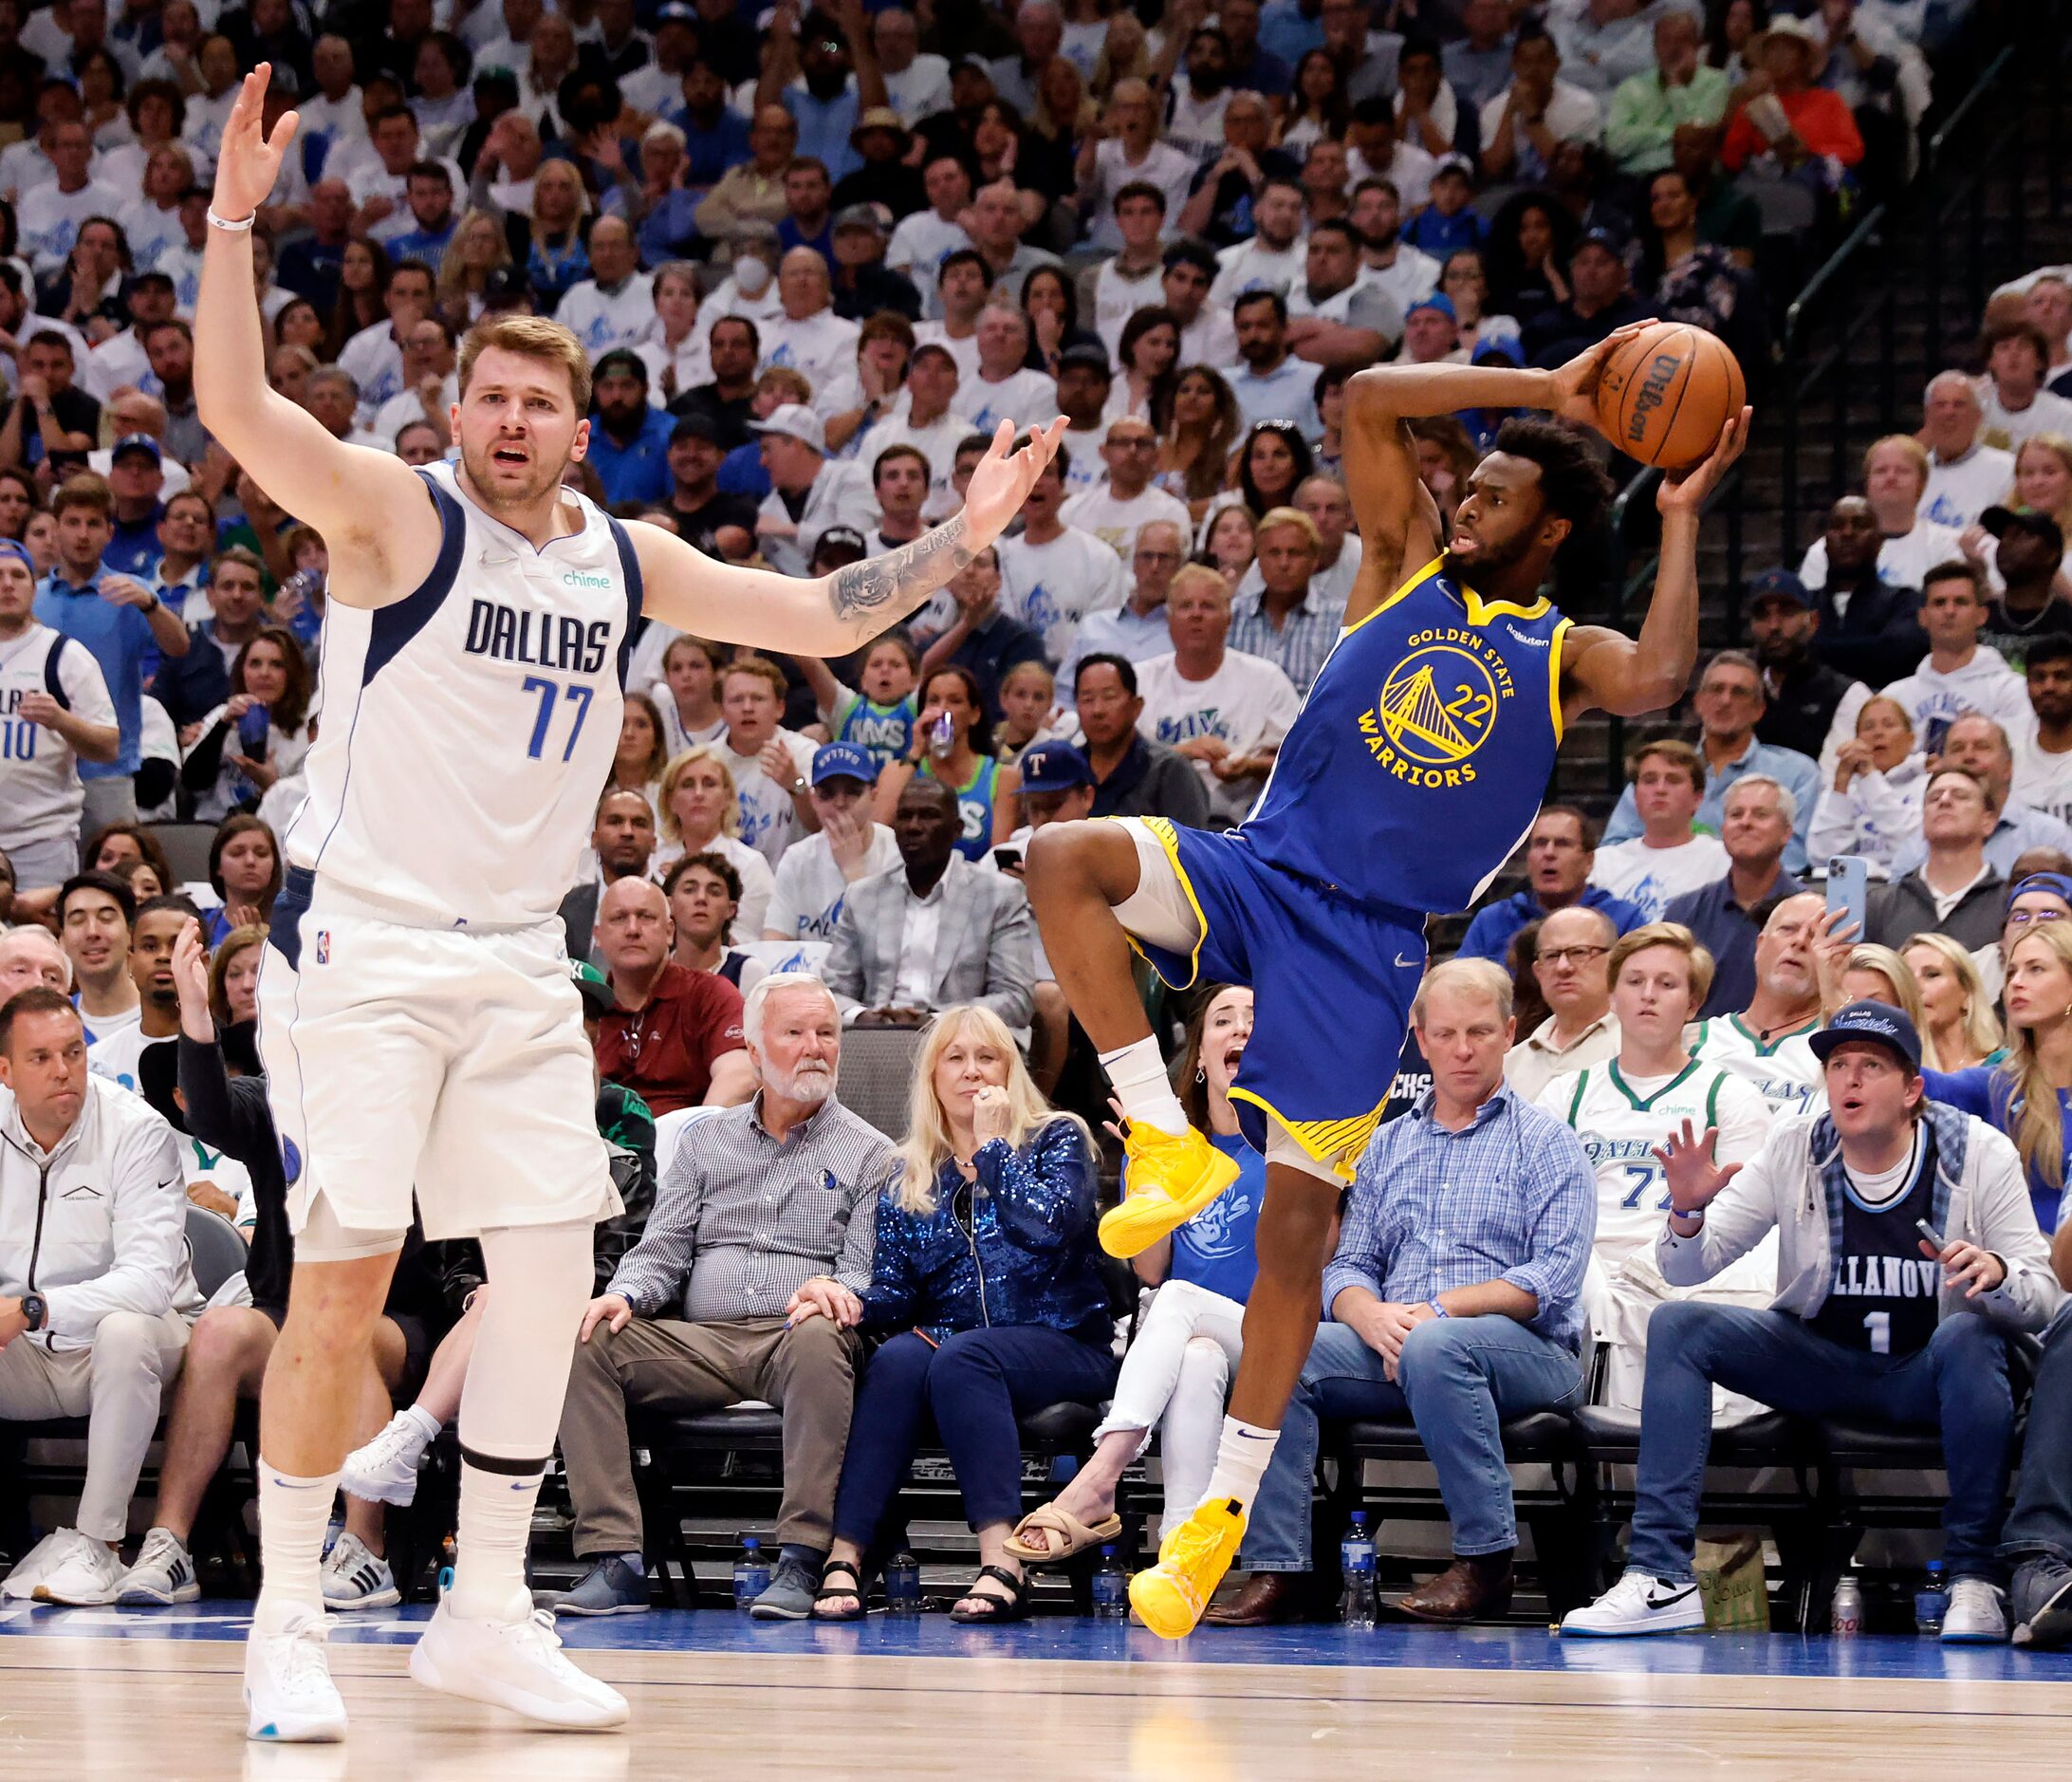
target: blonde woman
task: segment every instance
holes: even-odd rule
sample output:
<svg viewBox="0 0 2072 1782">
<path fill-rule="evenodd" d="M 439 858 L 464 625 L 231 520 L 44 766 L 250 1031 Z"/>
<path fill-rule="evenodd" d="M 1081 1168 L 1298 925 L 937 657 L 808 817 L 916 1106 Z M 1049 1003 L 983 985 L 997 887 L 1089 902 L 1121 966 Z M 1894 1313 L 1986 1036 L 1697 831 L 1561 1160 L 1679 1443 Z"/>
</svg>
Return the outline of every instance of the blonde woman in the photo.
<svg viewBox="0 0 2072 1782">
<path fill-rule="evenodd" d="M 1898 950 L 1918 986 L 1927 1023 L 1921 1028 L 1925 1054 L 1932 1050 L 1941 1068 L 1952 1073 L 1977 1066 L 1997 1064 L 2006 1055 L 2001 1030 L 1978 967 L 1970 953 L 1949 935 L 1928 931 L 1911 936 Z"/>
<path fill-rule="evenodd" d="M 2061 919 L 2026 924 L 2007 946 L 2005 1005 L 2008 1029 L 2008 1054 L 1998 1064 L 1952 1072 L 1925 1071 L 1928 1095 L 1991 1123 L 2013 1140 L 2026 1172 L 2031 1201 L 2041 1229 L 2047 1234 L 2057 1230 L 2066 1175 L 2066 1099 L 2072 1091 L 2072 920 Z M 2033 878 L 2016 888 L 2018 893 L 2034 883 Z"/>
<path fill-rule="evenodd" d="M 1243 1141 L 1229 1092 L 1253 1023 L 1253 992 L 1244 986 L 1214 988 L 1191 1023 L 1183 1049 L 1179 1097 L 1192 1123 L 1240 1167 L 1231 1188 L 1132 1263 L 1140 1281 L 1158 1290 L 1122 1363 L 1109 1414 L 1095 1434 L 1095 1453 L 1054 1501 L 1025 1516 L 1007 1544 L 1009 1553 L 1030 1565 L 1055 1564 L 1120 1533 L 1114 1499 L 1124 1470 L 1147 1449 L 1154 1429 L 1162 1429 L 1163 1528 L 1178 1527 L 1206 1494 L 1220 1439 L 1227 1390 L 1239 1358 L 1244 1308 L 1258 1264 L 1253 1235 L 1265 1191 L 1265 1160 Z"/>
<path fill-rule="evenodd" d="M 2016 451 L 2013 484 L 1999 505 L 2013 509 L 2026 508 L 2049 515 L 2072 540 L 2072 441 L 2061 434 L 2038 434 L 2024 441 Z M 1997 540 L 1975 522 L 1962 531 L 1963 553 L 1986 571 L 1989 585 L 1996 590 L 2005 585 L 1997 571 Z M 2072 577 L 2062 567 L 2057 588 L 2060 598 L 2072 599 Z"/>
<path fill-rule="evenodd" d="M 734 778 L 719 746 L 702 743 L 675 757 L 662 772 L 659 789 L 659 827 L 663 841 L 651 864 L 651 875 L 660 882 L 678 859 L 707 851 L 722 854 L 740 875 L 742 887 L 736 924 L 742 935 L 759 935 L 774 886 L 774 871 L 760 852 L 739 840 L 739 799 Z"/>
<path fill-rule="evenodd" d="M 437 306 L 457 330 L 464 332 L 483 316 L 485 287 L 491 273 L 512 264 L 507 232 L 495 215 L 484 209 L 472 209 L 463 214 L 439 263 L 436 289 Z"/>
<path fill-rule="evenodd" d="M 1939 1058 L 1933 1045 L 1919 986 L 1912 971 L 1898 952 L 1887 946 L 1866 943 L 1850 947 L 1840 982 L 1840 1007 L 1858 1000 L 1876 1000 L 1900 1009 L 1914 1024 L 1921 1039 L 1924 1065 L 1930 1068 L 1940 1068 Z"/>
<path fill-rule="evenodd" d="M 1867 700 L 1858 713 L 1854 736 L 1836 750 L 1831 782 L 1821 792 L 1813 813 L 1807 843 L 1808 857 L 1820 861 L 1838 855 L 1861 855 L 1889 871 L 1898 850 L 1920 836 L 1922 798 L 1927 776 L 1926 758 L 1917 749 L 1913 721 L 1904 705 L 1880 695 Z"/>
<path fill-rule="evenodd" d="M 863 1611 L 865 1563 L 931 1416 L 950 1457 L 980 1552 L 980 1573 L 952 1611 L 964 1623 L 1017 1621 L 1027 1612 L 1027 1578 L 1006 1544 L 1023 1508 L 1017 1414 L 1064 1401 L 1099 1404 L 1116 1383 L 1112 1320 L 1094 1245 L 1099 1166 L 1085 1123 L 1050 1106 L 1033 1085 L 1007 1027 L 981 1006 L 946 1009 L 925 1031 L 916 1067 L 902 1177 L 878 1202 L 872 1280 L 860 1299 L 826 1276 L 804 1284 L 786 1311 L 793 1320 L 820 1314 L 891 1336 L 864 1366 L 834 1510 L 834 1537 L 814 1612 L 822 1620 L 858 1620 Z"/>
</svg>

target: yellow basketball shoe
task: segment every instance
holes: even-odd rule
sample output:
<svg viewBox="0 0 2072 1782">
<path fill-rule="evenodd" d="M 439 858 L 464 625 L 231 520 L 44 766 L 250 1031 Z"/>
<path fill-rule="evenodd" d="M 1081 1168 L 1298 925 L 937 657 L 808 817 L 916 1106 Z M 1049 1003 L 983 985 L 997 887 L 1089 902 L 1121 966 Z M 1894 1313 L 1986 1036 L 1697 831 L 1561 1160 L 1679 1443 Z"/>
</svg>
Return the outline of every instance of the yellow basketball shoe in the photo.
<svg viewBox="0 0 2072 1782">
<path fill-rule="evenodd" d="M 1135 1122 L 1125 1136 L 1128 1191 L 1123 1202 L 1101 1217 L 1099 1243 L 1107 1253 L 1120 1259 L 1132 1258 L 1166 1236 L 1233 1184 L 1239 1173 L 1236 1161 L 1213 1146 L 1193 1126 L 1176 1135 Z"/>
<path fill-rule="evenodd" d="M 1246 1527 L 1246 1513 L 1237 1499 L 1207 1501 L 1162 1538 L 1157 1565 L 1134 1575 L 1129 1586 L 1130 1603 L 1148 1628 L 1161 1639 L 1179 1640 L 1191 1635 L 1238 1551 Z"/>
</svg>

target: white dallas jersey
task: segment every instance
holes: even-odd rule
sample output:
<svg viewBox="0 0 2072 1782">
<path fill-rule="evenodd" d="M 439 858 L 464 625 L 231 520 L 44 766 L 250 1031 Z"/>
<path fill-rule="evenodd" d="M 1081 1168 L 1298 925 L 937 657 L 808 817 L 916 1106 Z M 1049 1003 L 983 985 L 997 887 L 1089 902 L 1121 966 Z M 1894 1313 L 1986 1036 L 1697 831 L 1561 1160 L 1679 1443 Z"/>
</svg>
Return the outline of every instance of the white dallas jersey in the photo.
<svg viewBox="0 0 2072 1782">
<path fill-rule="evenodd" d="M 116 725 L 117 715 L 98 663 L 83 643 L 33 622 L 20 637 L 0 647 L 0 845 L 21 846 L 78 835 L 84 795 L 74 750 L 56 731 L 19 715 L 18 708 L 25 694 L 46 693 L 74 716 L 96 725 Z"/>
<path fill-rule="evenodd" d="M 1694 1057 L 1704 1063 L 1718 1066 L 1757 1088 L 1777 1117 L 1823 1112 L 1826 1105 L 1822 1067 L 1810 1049 L 1809 1037 L 1819 1027 L 1819 1019 L 1766 1044 L 1735 1013 L 1696 1023 L 1685 1030 L 1685 1044 Z"/>
<path fill-rule="evenodd" d="M 1674 1077 L 1625 1078 L 1616 1058 L 1552 1080 L 1539 1098 L 1539 1105 L 1573 1127 L 1595 1172 L 1599 1194 L 1594 1253 L 1607 1270 L 1614 1270 L 1630 1255 L 1655 1244 L 1669 1208 L 1666 1177 L 1655 1152 L 1689 1122 L 1696 1135 L 1717 1126 L 1715 1157 L 1720 1163 L 1748 1161 L 1760 1149 L 1773 1118 L 1767 1105 L 1752 1086 L 1716 1065 L 1693 1061 Z"/>
<path fill-rule="evenodd" d="M 409 597 L 374 612 L 330 602 L 323 628 L 321 670 L 324 726 L 306 759 L 307 794 L 284 837 L 288 862 L 413 923 L 512 927 L 549 919 L 573 882 L 620 736 L 630 618 L 640 609 L 640 576 L 629 535 L 584 496 L 564 490 L 583 517 L 581 530 L 538 548 L 460 493 L 452 464 L 420 470 L 439 509 L 443 542 L 431 576 Z"/>
</svg>

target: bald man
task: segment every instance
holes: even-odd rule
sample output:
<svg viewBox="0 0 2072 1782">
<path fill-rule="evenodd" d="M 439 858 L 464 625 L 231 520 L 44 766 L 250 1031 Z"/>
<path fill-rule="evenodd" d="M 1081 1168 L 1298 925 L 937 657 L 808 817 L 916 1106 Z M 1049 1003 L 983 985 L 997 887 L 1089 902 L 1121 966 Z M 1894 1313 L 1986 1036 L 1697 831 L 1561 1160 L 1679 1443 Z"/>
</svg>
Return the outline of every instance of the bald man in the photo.
<svg viewBox="0 0 2072 1782">
<path fill-rule="evenodd" d="M 644 878 L 627 877 L 608 884 L 600 900 L 594 937 L 618 1006 L 601 1018 L 596 1046 L 597 1065 L 604 1077 L 638 1093 L 657 1116 L 693 1105 L 737 1105 L 755 1092 L 753 1067 L 744 1047 L 743 1000 L 736 987 L 716 974 L 692 971 L 670 960 L 675 930 L 669 905 L 659 887 Z"/>
<path fill-rule="evenodd" d="M 72 976 L 71 962 L 54 937 L 39 926 L 22 926 L 0 935 L 0 1006 L 22 990 L 40 986 L 68 994 Z"/>
<path fill-rule="evenodd" d="M 587 248 L 594 277 L 572 286 L 556 309 L 555 318 L 575 332 L 594 361 L 616 347 L 632 345 L 654 321 L 652 275 L 638 270 L 638 250 L 633 228 L 622 217 L 603 216 L 593 226 Z"/>
</svg>

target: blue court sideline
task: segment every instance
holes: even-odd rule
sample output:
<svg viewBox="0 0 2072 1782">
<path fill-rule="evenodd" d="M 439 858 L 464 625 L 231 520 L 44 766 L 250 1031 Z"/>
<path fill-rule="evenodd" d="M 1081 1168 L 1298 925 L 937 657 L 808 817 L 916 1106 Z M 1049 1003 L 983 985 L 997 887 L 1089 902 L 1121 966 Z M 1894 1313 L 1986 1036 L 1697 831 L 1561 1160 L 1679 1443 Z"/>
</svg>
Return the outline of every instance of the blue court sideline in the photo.
<svg viewBox="0 0 2072 1782">
<path fill-rule="evenodd" d="M 756 1624 L 725 1608 L 559 1623 L 570 1649 L 839 1657 L 967 1659 L 1005 1658 L 1153 1664 L 1269 1664 L 1526 1671 L 1600 1676 L 1689 1675 L 2072 1683 L 2072 1652 L 2030 1654 L 2008 1646 L 1946 1647 L 1930 1639 L 1870 1635 L 1848 1641 L 1785 1634 L 1690 1636 L 1620 1642 L 1563 1641 L 1543 1630 L 1509 1627 L 1458 1630 L 1388 1626 L 1359 1633 L 1332 1624 L 1204 1631 L 1177 1645 L 1161 1642 L 1141 1628 L 1054 1616 L 996 1629 L 959 1627 L 940 1613 L 896 1621 L 877 1612 L 861 1624 Z M 0 1636 L 241 1641 L 248 1625 L 250 1603 L 223 1599 L 169 1610 L 65 1609 L 10 1605 L 0 1610 Z M 431 1612 L 427 1605 L 333 1621 L 333 1643 L 407 1643 Z"/>
</svg>

